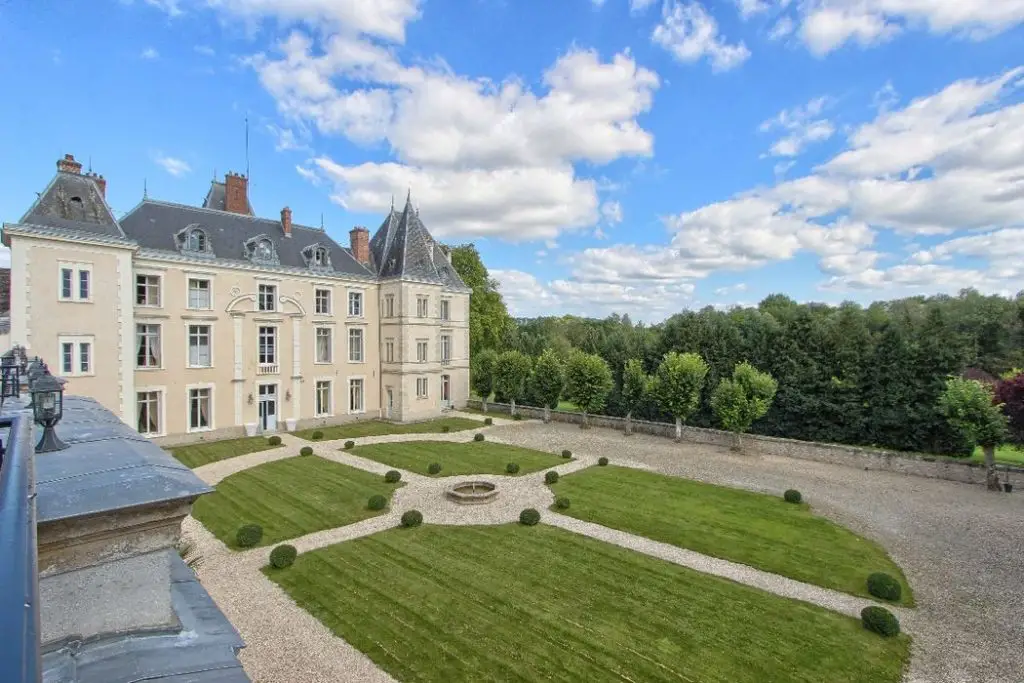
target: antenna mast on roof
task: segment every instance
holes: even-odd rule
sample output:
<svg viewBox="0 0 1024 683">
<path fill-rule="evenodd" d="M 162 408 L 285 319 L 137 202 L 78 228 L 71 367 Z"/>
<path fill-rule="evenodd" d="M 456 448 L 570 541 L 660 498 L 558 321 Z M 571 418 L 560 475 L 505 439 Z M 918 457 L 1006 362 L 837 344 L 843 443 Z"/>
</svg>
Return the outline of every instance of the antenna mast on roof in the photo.
<svg viewBox="0 0 1024 683">
<path fill-rule="evenodd" d="M 321 216 L 321 220 L 320 225 L 321 231 L 324 231 L 324 215 L 322 211 Z"/>
<path fill-rule="evenodd" d="M 143 199 L 148 199 L 148 193 L 147 180 L 148 179 L 144 178 L 144 190 Z"/>
<path fill-rule="evenodd" d="M 93 171 L 91 161 L 91 155 L 89 155 L 88 160 L 88 169 L 87 173 L 91 174 Z"/>
<path fill-rule="evenodd" d="M 246 177 L 248 178 L 250 174 L 249 151 L 249 129 L 248 114 L 246 114 L 245 121 L 245 148 L 246 170 Z"/>
</svg>

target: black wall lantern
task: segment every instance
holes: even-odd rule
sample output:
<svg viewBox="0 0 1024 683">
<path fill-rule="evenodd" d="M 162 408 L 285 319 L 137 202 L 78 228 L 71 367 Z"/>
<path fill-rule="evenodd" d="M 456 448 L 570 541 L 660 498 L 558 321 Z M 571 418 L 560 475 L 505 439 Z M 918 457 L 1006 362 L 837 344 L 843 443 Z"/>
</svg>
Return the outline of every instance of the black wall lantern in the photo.
<svg viewBox="0 0 1024 683">
<path fill-rule="evenodd" d="M 17 399 L 20 394 L 20 377 L 21 369 L 20 360 L 13 350 L 0 357 L 0 404 L 2 404 L 4 399 L 12 397 Z"/>
<path fill-rule="evenodd" d="M 63 450 L 69 447 L 61 441 L 54 430 L 55 425 L 61 420 L 63 412 L 63 401 L 64 383 L 59 379 L 47 374 L 43 374 L 36 377 L 29 387 L 32 395 L 33 414 L 35 422 L 44 428 L 43 434 L 35 449 L 36 454 Z"/>
</svg>

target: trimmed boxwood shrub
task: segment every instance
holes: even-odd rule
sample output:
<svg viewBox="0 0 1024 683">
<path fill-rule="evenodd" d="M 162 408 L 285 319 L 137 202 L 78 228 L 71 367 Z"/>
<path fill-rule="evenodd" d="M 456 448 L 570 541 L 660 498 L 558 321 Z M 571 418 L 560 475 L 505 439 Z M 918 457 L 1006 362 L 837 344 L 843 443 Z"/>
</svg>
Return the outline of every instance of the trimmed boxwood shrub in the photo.
<svg viewBox="0 0 1024 683">
<path fill-rule="evenodd" d="M 508 463 L 506 466 L 506 473 L 513 475 L 519 473 L 520 469 L 520 465 L 516 463 Z"/>
<path fill-rule="evenodd" d="M 375 494 L 368 499 L 367 505 L 368 509 L 377 511 L 382 510 L 387 506 L 387 499 L 382 494 Z"/>
<path fill-rule="evenodd" d="M 512 416 L 513 421 L 519 421 L 523 419 L 522 415 L 519 413 L 517 413 Z"/>
<path fill-rule="evenodd" d="M 321 430 L 317 430 L 312 432 L 311 437 L 314 440 L 319 440 L 323 438 L 324 434 Z"/>
<path fill-rule="evenodd" d="M 606 466 L 610 463 L 609 462 L 608 458 L 603 456 L 599 458 L 598 463 L 599 466 Z"/>
<path fill-rule="evenodd" d="M 870 574 L 867 580 L 868 591 L 871 595 L 884 600 L 891 601 L 898 601 L 901 596 L 901 584 L 893 576 L 880 572 Z"/>
<path fill-rule="evenodd" d="M 519 520 L 521 524 L 529 526 L 536 525 L 540 520 L 540 513 L 535 509 L 531 508 L 527 508 L 520 513 Z"/>
<path fill-rule="evenodd" d="M 558 482 L 559 478 L 559 473 L 556 471 L 548 471 L 545 475 L 545 484 L 554 484 Z"/>
<path fill-rule="evenodd" d="M 484 434 L 480 433 L 476 433 L 473 438 L 477 442 L 481 442 L 485 440 L 485 438 Z"/>
<path fill-rule="evenodd" d="M 349 440 L 344 443 L 344 448 L 345 450 L 349 450 L 355 447 L 355 442 L 351 440 Z"/>
<path fill-rule="evenodd" d="M 423 516 L 421 512 L 417 510 L 409 510 L 402 514 L 401 519 L 401 526 L 409 528 L 416 527 L 422 524 L 423 520 Z"/>
<path fill-rule="evenodd" d="M 783 497 L 786 502 L 790 503 L 799 504 L 802 500 L 802 496 L 800 492 L 794 489 L 786 490 Z"/>
<path fill-rule="evenodd" d="M 287 568 L 293 564 L 297 556 L 297 550 L 293 545 L 283 544 L 274 548 L 270 554 L 270 563 L 272 567 L 279 569 Z"/>
<path fill-rule="evenodd" d="M 565 497 L 557 497 L 555 501 L 555 508 L 563 510 L 570 508 L 570 502 L 569 498 Z"/>
<path fill-rule="evenodd" d="M 441 432 L 444 433 L 449 433 L 450 431 L 450 425 L 441 425 Z"/>
<path fill-rule="evenodd" d="M 305 456 L 309 456 L 313 454 L 313 450 L 311 446 L 303 446 L 300 450 L 300 455 Z"/>
<path fill-rule="evenodd" d="M 879 606 L 867 606 L 861 612 L 862 625 L 868 630 L 879 634 L 885 637 L 892 637 L 897 636 L 900 632 L 900 625 L 897 617 L 888 610 Z"/>
<path fill-rule="evenodd" d="M 280 436 L 275 435 L 271 436 L 267 439 L 267 443 L 272 446 L 277 446 L 281 445 L 282 441 Z"/>
<path fill-rule="evenodd" d="M 257 524 L 245 524 L 239 528 L 236 534 L 236 545 L 241 548 L 250 548 L 258 545 L 262 538 L 263 530 L 261 526 Z"/>
<path fill-rule="evenodd" d="M 428 465 L 428 473 L 432 475 L 437 474 L 441 472 L 442 468 L 441 464 L 436 462 Z"/>
<path fill-rule="evenodd" d="M 564 458 L 568 459 L 572 457 L 572 452 L 568 449 L 564 449 L 561 454 L 563 458 Z"/>
<path fill-rule="evenodd" d="M 484 424 L 485 426 L 489 426 L 493 425 L 493 419 L 490 417 L 486 417 L 484 420 Z"/>
<path fill-rule="evenodd" d="M 401 473 L 397 470 L 390 470 L 384 475 L 385 482 L 390 483 L 398 483 L 401 479 Z"/>
</svg>

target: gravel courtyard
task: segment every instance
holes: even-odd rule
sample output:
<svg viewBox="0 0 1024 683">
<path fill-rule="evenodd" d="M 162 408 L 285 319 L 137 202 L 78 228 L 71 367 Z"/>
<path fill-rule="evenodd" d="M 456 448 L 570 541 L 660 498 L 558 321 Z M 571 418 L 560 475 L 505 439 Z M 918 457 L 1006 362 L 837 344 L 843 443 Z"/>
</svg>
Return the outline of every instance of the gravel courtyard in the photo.
<svg viewBox="0 0 1024 683">
<path fill-rule="evenodd" d="M 552 452 L 567 448 L 578 454 L 629 462 L 668 474 L 777 494 L 788 488 L 798 488 L 815 511 L 880 542 L 904 569 L 919 605 L 904 622 L 915 637 L 909 679 L 911 683 L 964 683 L 968 682 L 1021 683 L 1024 679 L 1024 494 L 994 494 L 979 486 L 748 453 L 739 455 L 718 447 L 674 442 L 669 439 L 638 434 L 628 437 L 609 429 L 580 430 L 576 425 L 527 421 L 493 427 L 487 437 L 492 440 Z"/>
</svg>

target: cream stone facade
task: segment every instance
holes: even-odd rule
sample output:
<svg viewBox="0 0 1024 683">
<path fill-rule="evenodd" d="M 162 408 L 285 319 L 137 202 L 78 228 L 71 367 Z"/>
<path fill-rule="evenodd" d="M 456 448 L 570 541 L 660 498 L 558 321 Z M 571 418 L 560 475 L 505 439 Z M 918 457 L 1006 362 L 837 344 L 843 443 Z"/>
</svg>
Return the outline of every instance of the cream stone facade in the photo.
<svg viewBox="0 0 1024 683">
<path fill-rule="evenodd" d="M 323 230 L 291 224 L 291 210 L 282 209 L 280 221 L 253 216 L 244 176 L 229 174 L 223 183 L 214 182 L 201 208 L 146 199 L 118 221 L 105 203 L 105 179 L 82 171 L 70 155 L 59 161 L 56 176 L 18 224 L 4 224 L 3 242 L 11 248 L 11 341 L 48 360 L 52 372 L 67 379 L 69 393 L 91 396 L 142 433 L 166 443 L 289 430 L 361 419 L 423 420 L 464 405 L 469 397 L 469 291 L 452 268 L 447 250 L 432 239 L 408 200 L 402 212 L 392 210 L 372 239 L 364 228 L 352 229 L 349 249 L 336 244 Z"/>
</svg>

